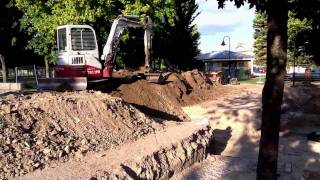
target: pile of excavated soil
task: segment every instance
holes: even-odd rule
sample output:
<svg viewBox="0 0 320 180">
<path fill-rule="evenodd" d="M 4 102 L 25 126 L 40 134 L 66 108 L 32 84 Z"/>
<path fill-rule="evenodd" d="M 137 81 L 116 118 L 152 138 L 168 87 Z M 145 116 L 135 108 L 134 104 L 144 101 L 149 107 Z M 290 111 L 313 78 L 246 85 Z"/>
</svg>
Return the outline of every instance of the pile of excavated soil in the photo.
<svg viewBox="0 0 320 180">
<path fill-rule="evenodd" d="M 135 82 L 124 84 L 122 84 L 115 90 L 111 93 L 114 96 L 121 97 L 126 101 L 132 104 L 143 112 L 153 117 L 170 120 L 183 121 L 187 121 L 191 119 L 185 114 L 181 108 L 181 106 L 189 105 L 198 103 L 202 101 L 208 100 L 213 97 L 217 96 L 217 94 L 223 93 L 221 88 L 216 87 L 209 83 L 203 73 L 197 70 L 190 71 L 181 73 L 172 73 L 168 78 L 166 84 L 162 85 L 150 83 L 144 80 L 139 80 Z"/>
<path fill-rule="evenodd" d="M 196 70 L 191 71 L 183 72 L 182 75 L 188 83 L 192 88 L 201 89 L 209 89 L 213 86 L 212 85 L 208 83 L 207 79 L 204 74 L 200 71 Z"/>
<path fill-rule="evenodd" d="M 320 109 L 320 89 L 315 87 L 286 87 L 284 90 L 283 107 L 284 105 L 285 110 L 292 111 L 299 111 L 305 113 L 319 113 L 315 111 Z"/>
<path fill-rule="evenodd" d="M 150 116 L 159 118 L 163 119 L 172 120 L 176 121 L 189 120 L 180 107 L 179 103 L 180 99 L 176 97 L 178 92 L 171 91 L 165 86 L 153 84 L 148 82 L 144 80 L 139 80 L 135 82 L 130 84 L 124 84 L 119 87 L 116 91 L 112 92 L 112 95 L 120 97 L 126 101 L 130 103 L 141 111 L 145 113 Z"/>
<path fill-rule="evenodd" d="M 320 89 L 315 87 L 286 87 L 284 90 L 284 95 L 282 107 L 282 128 L 283 130 L 289 127 L 293 127 L 300 130 L 303 128 L 312 128 L 319 129 L 320 125 L 320 115 L 319 111 L 320 107 Z"/>
<path fill-rule="evenodd" d="M 85 152 L 105 150 L 126 142 L 138 139 L 140 137 L 153 132 L 161 127 L 135 108 L 121 99 L 97 92 L 86 92 L 72 92 L 56 93 L 50 92 L 36 93 L 31 95 L 8 97 L 0 100 L 0 179 L 3 179 L 14 176 L 20 176 L 34 170 L 60 162 L 66 161 L 70 158 L 80 155 L 80 158 Z"/>
</svg>

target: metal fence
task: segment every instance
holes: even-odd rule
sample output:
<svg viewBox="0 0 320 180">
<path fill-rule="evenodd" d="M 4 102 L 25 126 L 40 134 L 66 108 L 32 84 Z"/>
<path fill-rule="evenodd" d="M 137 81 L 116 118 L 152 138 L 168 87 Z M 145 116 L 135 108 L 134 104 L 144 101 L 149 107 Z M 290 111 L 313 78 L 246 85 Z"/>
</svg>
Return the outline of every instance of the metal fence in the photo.
<svg viewBox="0 0 320 180">
<path fill-rule="evenodd" d="M 27 88 L 33 88 L 37 86 L 37 78 L 42 78 L 46 77 L 45 68 L 45 67 L 38 66 L 32 65 L 34 66 L 23 66 L 12 68 L 7 69 L 7 82 L 14 83 L 21 83 Z M 50 74 L 49 72 L 50 77 L 53 77 L 53 73 L 54 69 L 52 68 L 49 69 Z M 3 75 L 0 71 L 0 82 L 4 81 L 3 80 Z"/>
<path fill-rule="evenodd" d="M 311 81 L 320 81 L 320 73 L 318 72 L 312 72 L 311 75 Z M 295 81 L 305 81 L 305 78 L 304 73 L 295 73 Z M 292 81 L 293 79 L 293 73 L 287 73 L 286 77 L 285 75 L 285 80 L 288 81 Z"/>
</svg>

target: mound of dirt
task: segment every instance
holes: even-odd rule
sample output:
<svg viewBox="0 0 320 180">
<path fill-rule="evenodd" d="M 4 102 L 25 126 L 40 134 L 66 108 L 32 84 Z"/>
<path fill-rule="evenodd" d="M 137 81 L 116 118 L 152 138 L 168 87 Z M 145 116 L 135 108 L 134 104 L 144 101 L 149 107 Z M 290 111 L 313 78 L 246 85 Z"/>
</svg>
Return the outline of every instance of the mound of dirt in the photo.
<svg viewBox="0 0 320 180">
<path fill-rule="evenodd" d="M 167 83 L 163 85 L 156 84 L 150 83 L 144 80 L 138 80 L 138 81 L 126 84 L 122 84 L 115 90 L 110 93 L 114 96 L 120 97 L 133 105 L 143 112 L 153 117 L 170 120 L 181 121 L 189 121 L 190 119 L 183 111 L 180 106 L 183 106 L 198 103 L 209 98 L 213 96 L 213 92 L 215 91 L 214 86 L 206 81 L 206 78 L 203 73 L 197 70 L 180 73 L 171 73 L 167 79 Z"/>
<path fill-rule="evenodd" d="M 305 127 L 310 133 L 315 129 L 319 129 L 320 125 L 320 120 L 319 122 L 320 116 L 319 112 L 320 106 L 320 89 L 315 87 L 285 87 L 282 107 L 281 124 L 281 130 L 291 129 L 295 129 L 295 131 L 302 131 Z"/>
<path fill-rule="evenodd" d="M 320 96 L 320 90 L 319 88 L 311 87 L 287 87 L 284 89 L 283 108 L 287 111 L 298 111 L 304 113 L 318 113 L 315 111 L 320 109 L 320 100 L 319 102 Z"/>
<path fill-rule="evenodd" d="M 19 176 L 58 162 L 65 161 L 72 157 L 80 155 L 80 156 L 89 151 L 94 151 L 105 150 L 126 142 L 133 140 L 150 133 L 161 127 L 138 110 L 121 99 L 97 92 L 75 92 L 55 93 L 45 92 L 25 96 L 13 97 L 0 100 L 0 179 L 4 179 L 11 176 Z"/>
<path fill-rule="evenodd" d="M 203 73 L 203 72 L 196 70 L 192 70 L 194 71 L 189 71 L 182 73 L 182 75 L 190 86 L 195 89 L 210 89 L 212 86 L 212 84 L 209 84 L 207 80 L 205 79 L 207 79 Z"/>
<path fill-rule="evenodd" d="M 118 87 L 117 91 L 112 92 L 112 95 L 120 97 L 126 101 L 130 103 L 141 111 L 149 115 L 150 116 L 159 118 L 164 119 L 178 121 L 185 120 L 189 120 L 187 114 L 186 116 L 180 107 L 179 102 L 179 98 L 176 97 L 178 92 L 171 91 L 165 86 L 153 84 L 148 82 L 144 80 L 139 80 L 135 82 L 130 84 L 124 84 Z"/>
</svg>

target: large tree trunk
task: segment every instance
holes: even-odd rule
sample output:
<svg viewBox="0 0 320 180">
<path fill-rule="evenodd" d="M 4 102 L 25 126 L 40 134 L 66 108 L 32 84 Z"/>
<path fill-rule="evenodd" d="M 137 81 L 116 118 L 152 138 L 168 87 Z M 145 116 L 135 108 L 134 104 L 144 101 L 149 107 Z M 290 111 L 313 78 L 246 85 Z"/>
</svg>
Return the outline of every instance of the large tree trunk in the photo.
<svg viewBox="0 0 320 180">
<path fill-rule="evenodd" d="M 287 50 L 287 31 L 288 9 L 288 5 L 287 0 L 268 0 L 268 6 L 267 10 L 268 18 L 267 52 L 267 70 L 266 81 L 262 95 L 262 102 L 263 106 L 262 117 L 261 134 L 257 172 L 257 180 L 277 180 L 277 165 L 278 153 L 279 137 L 280 121 L 281 107 L 283 95 L 284 83 L 284 79 L 286 72 Z"/>
<path fill-rule="evenodd" d="M 50 73 L 49 70 L 50 72 L 49 67 L 49 62 L 47 58 L 45 57 L 44 56 L 45 68 L 45 74 L 46 78 L 49 78 L 50 77 Z"/>
<path fill-rule="evenodd" d="M 2 68 L 3 83 L 6 83 L 7 81 L 7 76 L 6 67 L 5 60 L 4 55 L 3 57 L 0 53 L 0 61 Z"/>
</svg>

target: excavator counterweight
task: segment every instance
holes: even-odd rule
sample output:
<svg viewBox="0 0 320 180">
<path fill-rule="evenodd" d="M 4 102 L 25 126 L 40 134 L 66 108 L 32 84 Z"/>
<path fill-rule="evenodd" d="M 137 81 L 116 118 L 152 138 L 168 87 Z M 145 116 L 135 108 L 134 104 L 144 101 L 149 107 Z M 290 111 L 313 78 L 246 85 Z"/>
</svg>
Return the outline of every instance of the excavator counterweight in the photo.
<svg viewBox="0 0 320 180">
<path fill-rule="evenodd" d="M 58 90 L 83 90 L 87 89 L 87 78 L 85 77 L 77 77 L 71 78 L 65 77 L 67 78 L 39 78 L 38 81 L 38 88 L 44 90 L 53 90 L 51 89 Z"/>
</svg>

